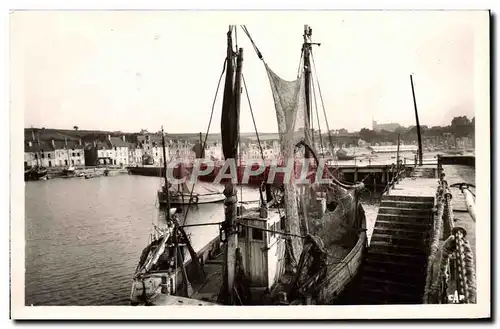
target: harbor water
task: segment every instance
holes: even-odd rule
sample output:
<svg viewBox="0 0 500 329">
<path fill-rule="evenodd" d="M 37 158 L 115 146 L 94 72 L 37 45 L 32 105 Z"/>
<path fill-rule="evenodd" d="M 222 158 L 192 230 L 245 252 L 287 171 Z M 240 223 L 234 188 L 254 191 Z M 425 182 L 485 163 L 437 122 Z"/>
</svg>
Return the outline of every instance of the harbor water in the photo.
<svg viewBox="0 0 500 329">
<path fill-rule="evenodd" d="M 161 183 L 160 178 L 129 175 L 119 175 L 110 177 L 99 177 L 92 179 L 54 179 L 46 181 L 25 182 L 25 234 L 26 244 L 25 301 L 26 305 L 127 305 L 131 286 L 131 279 L 135 270 L 140 254 L 149 241 L 153 226 L 163 224 L 156 200 L 156 192 Z M 210 204 L 190 208 L 186 220 L 186 224 L 213 222 L 220 222 L 224 220 L 222 204 Z M 188 227 L 194 249 L 199 249 L 218 234 L 218 226 Z M 377 200 L 367 194 L 364 198 L 365 212 L 372 228 L 377 212 Z M 258 200 L 258 190 L 243 187 L 243 201 Z"/>
</svg>

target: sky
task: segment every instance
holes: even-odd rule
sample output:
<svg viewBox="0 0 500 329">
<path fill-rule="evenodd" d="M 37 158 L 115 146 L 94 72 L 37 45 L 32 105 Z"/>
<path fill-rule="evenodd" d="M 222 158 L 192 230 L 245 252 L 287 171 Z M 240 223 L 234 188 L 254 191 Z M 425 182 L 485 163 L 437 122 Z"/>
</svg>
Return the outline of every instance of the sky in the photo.
<svg viewBox="0 0 500 329">
<path fill-rule="evenodd" d="M 226 51 L 226 35 L 229 24 L 245 24 L 269 67 L 284 79 L 294 80 L 297 74 L 305 24 L 312 26 L 312 40 L 322 45 L 313 49 L 316 67 L 330 129 L 358 130 L 364 127 L 371 128 L 373 119 L 380 123 L 397 122 L 406 126 L 415 124 L 410 78 L 412 73 L 421 125 L 449 125 L 454 116 L 474 116 L 479 75 L 474 69 L 484 57 L 476 54 L 488 51 L 489 38 L 484 29 L 488 16 L 487 12 L 445 11 L 404 11 L 240 12 L 111 11 L 35 12 L 11 13 L 10 31 L 11 45 L 11 106 L 24 111 L 24 126 L 69 129 L 74 128 L 134 132 L 144 129 L 157 132 L 162 125 L 167 133 L 206 132 L 213 102 Z M 276 117 L 267 72 L 240 28 L 237 32 L 238 46 L 244 48 L 243 71 L 258 131 L 263 132 L 277 132 Z M 240 131 L 250 132 L 254 130 L 246 95 L 242 95 Z M 210 132 L 219 133 L 223 81 L 215 106 Z M 321 126 L 325 130 L 325 118 L 320 114 Z"/>
</svg>

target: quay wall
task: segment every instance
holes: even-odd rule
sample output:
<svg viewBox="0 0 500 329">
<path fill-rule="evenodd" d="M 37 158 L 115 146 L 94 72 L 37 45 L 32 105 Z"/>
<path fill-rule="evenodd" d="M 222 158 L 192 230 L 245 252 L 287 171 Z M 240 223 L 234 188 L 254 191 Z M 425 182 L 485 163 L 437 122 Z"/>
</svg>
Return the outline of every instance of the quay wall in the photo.
<svg viewBox="0 0 500 329">
<path fill-rule="evenodd" d="M 96 175 L 104 175 L 104 171 L 107 169 L 111 175 L 121 174 L 125 174 L 129 172 L 126 168 L 116 167 L 91 167 L 89 166 L 85 167 L 81 166 L 75 168 L 75 172 L 86 174 L 92 173 Z M 49 177 L 59 177 L 64 176 L 64 168 L 58 167 L 49 167 L 47 169 Z"/>
<path fill-rule="evenodd" d="M 443 165 L 464 165 L 471 166 L 475 167 L 475 156 L 463 155 L 438 155 L 438 164 Z"/>
</svg>

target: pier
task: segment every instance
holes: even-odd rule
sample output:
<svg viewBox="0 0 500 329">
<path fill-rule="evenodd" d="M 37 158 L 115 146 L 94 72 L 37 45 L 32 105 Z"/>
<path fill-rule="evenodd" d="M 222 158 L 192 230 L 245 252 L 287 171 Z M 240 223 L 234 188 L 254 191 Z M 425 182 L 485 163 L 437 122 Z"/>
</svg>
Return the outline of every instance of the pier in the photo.
<svg viewBox="0 0 500 329">
<path fill-rule="evenodd" d="M 474 187 L 474 178 L 465 176 L 461 171 L 465 165 L 456 163 L 473 163 L 471 159 L 446 157 L 443 162 L 439 161 L 436 166 L 428 165 L 417 166 L 408 177 L 394 180 L 382 197 L 376 220 L 372 232 L 368 229 L 369 245 L 366 252 L 362 269 L 355 288 L 351 293 L 359 304 L 403 304 L 442 303 L 475 303 L 476 294 L 475 273 L 475 214 L 468 211 L 462 190 L 455 185 L 462 182 Z"/>
<path fill-rule="evenodd" d="M 412 172 L 416 165 L 414 161 L 401 163 L 398 168 L 395 163 L 381 164 L 370 164 L 367 160 L 361 163 L 331 164 L 327 164 L 325 167 L 338 178 L 343 181 L 351 183 L 362 181 L 367 188 L 375 192 L 382 192 L 387 184 L 393 180 L 397 173 L 398 169 L 408 174 Z M 127 168 L 130 174 L 139 175 L 160 177 L 164 176 L 164 168 L 156 166 L 136 166 Z M 270 172 L 270 165 L 266 165 L 262 173 L 254 176 L 250 176 L 247 184 L 258 186 L 265 181 Z M 199 180 L 210 183 L 215 181 L 218 173 L 222 169 L 222 165 L 216 165 L 210 173 L 198 177 Z M 180 166 L 173 167 L 173 175 L 176 179 L 182 177 L 181 172 L 185 174 L 190 175 L 193 171 L 193 164 L 187 164 L 181 170 Z M 245 164 L 237 167 L 238 182 L 242 181 L 246 168 Z M 277 171 L 274 183 L 280 185 L 283 181 L 283 173 Z M 307 178 L 312 181 L 315 181 L 315 166 L 311 166 Z M 437 160 L 425 161 L 426 166 L 437 166 Z M 252 165 L 250 170 L 256 170 L 259 165 Z M 202 165 L 200 169 L 204 170 L 207 168 Z M 323 178 L 328 177 L 323 173 Z"/>
</svg>

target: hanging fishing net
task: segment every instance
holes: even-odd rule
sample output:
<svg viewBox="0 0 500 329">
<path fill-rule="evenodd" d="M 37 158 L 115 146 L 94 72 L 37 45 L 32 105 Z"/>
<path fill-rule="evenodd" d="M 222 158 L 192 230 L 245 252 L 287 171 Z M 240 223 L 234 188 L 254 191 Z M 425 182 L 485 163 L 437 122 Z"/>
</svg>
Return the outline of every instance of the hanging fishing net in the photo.
<svg viewBox="0 0 500 329">
<path fill-rule="evenodd" d="M 319 237 L 328 254 L 330 263 L 340 262 L 350 249 L 356 244 L 360 226 L 364 219 L 364 213 L 361 206 L 357 201 L 361 185 L 354 189 L 335 180 L 331 184 L 323 185 L 313 183 L 300 189 L 302 193 L 298 191 L 295 184 L 284 184 L 287 221 L 287 227 L 293 234 L 303 234 L 306 225 L 310 234 Z M 303 73 L 296 81 L 285 81 L 278 76 L 266 65 L 274 100 L 280 138 L 281 154 L 285 162 L 291 158 L 297 163 L 304 163 L 304 147 L 297 153 L 295 147 L 297 143 L 302 142 L 307 145 L 314 157 L 317 155 L 311 142 L 311 133 L 306 112 L 305 89 L 305 81 Z M 298 260 L 301 250 L 301 239 L 292 239 L 294 257 Z M 319 195 L 326 199 L 327 209 L 325 213 L 320 211 L 321 203 L 318 199 Z M 304 213 L 307 213 L 307 222 L 303 221 Z M 298 205 L 305 200 L 306 204 L 302 204 L 299 211 Z"/>
</svg>

